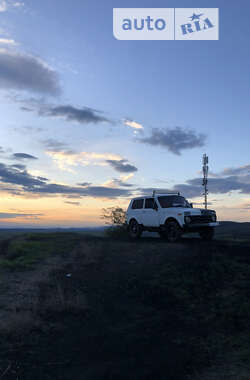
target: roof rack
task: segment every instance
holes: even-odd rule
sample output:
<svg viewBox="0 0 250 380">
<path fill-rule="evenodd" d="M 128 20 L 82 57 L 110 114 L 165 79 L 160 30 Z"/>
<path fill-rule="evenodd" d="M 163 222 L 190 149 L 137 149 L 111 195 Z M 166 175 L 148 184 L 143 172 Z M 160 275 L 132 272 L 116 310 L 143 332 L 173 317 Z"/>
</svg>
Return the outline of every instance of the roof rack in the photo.
<svg viewBox="0 0 250 380">
<path fill-rule="evenodd" d="M 153 190 L 153 197 L 157 194 L 172 195 L 180 195 L 180 192 L 178 191 L 172 192 L 168 192 L 170 191 L 162 189 L 160 190 Z"/>
</svg>

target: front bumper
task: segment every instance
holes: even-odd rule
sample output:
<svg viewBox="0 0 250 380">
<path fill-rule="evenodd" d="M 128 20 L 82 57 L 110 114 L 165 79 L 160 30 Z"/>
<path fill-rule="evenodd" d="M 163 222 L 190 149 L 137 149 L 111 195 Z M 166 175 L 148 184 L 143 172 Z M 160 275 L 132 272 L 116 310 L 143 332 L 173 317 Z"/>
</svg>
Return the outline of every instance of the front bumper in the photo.
<svg viewBox="0 0 250 380">
<path fill-rule="evenodd" d="M 219 226 L 219 222 L 212 222 L 208 223 L 193 223 L 187 224 L 187 222 L 184 226 L 184 229 L 189 230 L 198 229 L 208 227 L 214 227 Z"/>
</svg>

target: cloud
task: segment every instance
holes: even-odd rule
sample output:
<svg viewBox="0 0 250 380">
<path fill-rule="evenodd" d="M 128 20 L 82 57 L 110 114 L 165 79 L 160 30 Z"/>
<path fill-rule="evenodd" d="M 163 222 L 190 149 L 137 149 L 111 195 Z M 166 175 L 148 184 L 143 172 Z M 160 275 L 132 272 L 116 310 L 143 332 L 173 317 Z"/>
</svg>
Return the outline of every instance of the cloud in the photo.
<svg viewBox="0 0 250 380">
<path fill-rule="evenodd" d="M 250 210 L 250 204 L 248 203 L 244 203 L 240 205 L 239 204 L 239 208 L 241 208 L 243 210 Z"/>
<path fill-rule="evenodd" d="M 32 155 L 24 153 L 15 153 L 11 156 L 15 159 L 21 159 L 19 160 L 25 159 L 29 159 L 34 160 L 38 159 L 38 158 Z"/>
<path fill-rule="evenodd" d="M 76 185 L 83 187 L 87 187 L 91 185 L 91 183 L 89 182 L 81 182 L 83 183 L 79 183 Z"/>
<path fill-rule="evenodd" d="M 105 122 L 112 122 L 102 115 L 101 112 L 87 107 L 78 108 L 71 105 L 61 105 L 57 106 L 49 105 L 40 105 L 37 111 L 40 116 L 53 117 L 59 117 L 64 119 L 70 122 L 74 121 L 79 123 L 83 125 L 90 124 L 95 124 Z"/>
<path fill-rule="evenodd" d="M 11 51 L 4 49 L 0 49 L 0 89 L 14 89 L 27 91 L 31 91 L 36 93 L 52 95 L 58 95 L 61 91 L 57 73 L 53 70 L 44 62 L 39 58 L 27 54 Z"/>
<path fill-rule="evenodd" d="M 119 187 L 123 187 L 130 188 L 135 186 L 136 185 L 127 182 L 129 179 L 133 177 L 135 173 L 134 172 L 132 173 L 127 174 L 123 175 L 120 175 L 119 178 L 114 178 L 103 183 L 103 186 L 111 187 L 115 188 Z"/>
<path fill-rule="evenodd" d="M 131 178 L 136 174 L 134 173 L 131 173 L 127 174 L 123 175 L 125 174 L 121 175 L 120 174 L 120 179 L 124 182 L 125 182 Z"/>
<path fill-rule="evenodd" d="M 221 173 L 233 173 L 231 172 L 238 173 L 238 175 L 231 175 L 225 176 L 225 174 L 216 174 L 216 176 L 211 178 L 210 176 L 208 179 L 208 189 L 210 194 L 227 194 L 233 191 L 238 192 L 242 194 L 250 194 L 250 174 L 247 174 L 250 167 L 250 165 L 246 165 L 237 168 L 231 169 L 226 169 Z M 200 197 L 203 193 L 204 189 L 202 185 L 202 177 L 187 180 L 186 183 L 179 183 L 168 189 L 163 189 L 170 192 L 180 192 L 184 196 L 188 198 Z M 140 188 L 136 189 L 141 193 L 152 194 L 153 188 Z"/>
<path fill-rule="evenodd" d="M 57 152 L 64 151 L 67 147 L 66 143 L 64 143 L 58 140 L 51 138 L 47 139 L 42 141 L 42 142 L 44 146 L 49 150 L 47 151 Z"/>
<path fill-rule="evenodd" d="M 238 191 L 241 193 L 250 193 L 250 181 L 247 183 L 245 183 L 245 179 L 242 179 L 236 176 L 228 176 L 230 177 L 210 178 L 208 180 L 208 189 L 210 194 L 224 194 L 228 193 L 232 191 Z M 176 184 L 170 191 L 180 191 L 184 195 L 191 198 L 198 197 L 202 195 L 204 190 L 202 184 L 202 178 L 196 178 L 188 180 L 185 184 Z"/>
<path fill-rule="evenodd" d="M 23 218 L 28 219 L 33 218 L 37 219 L 36 218 L 43 215 L 44 214 L 33 214 L 17 213 L 0 213 L 0 219 L 8 219 Z"/>
<path fill-rule="evenodd" d="M 250 190 L 250 181 L 248 185 L 248 186 L 238 177 L 236 176 L 229 176 L 227 177 L 213 178 L 209 178 L 208 180 L 208 184 L 209 192 L 214 194 L 221 193 L 226 193 L 230 191 L 235 191 L 239 190 L 240 192 L 248 191 L 247 187 Z M 188 185 L 195 187 L 200 187 L 202 182 L 201 178 L 196 178 L 187 181 Z"/>
<path fill-rule="evenodd" d="M 110 159 L 105 161 L 113 168 L 117 171 L 119 172 L 126 173 L 132 173 L 137 171 L 138 169 L 134 166 L 130 164 L 127 163 L 128 161 L 124 159 L 116 160 L 114 160 Z"/>
<path fill-rule="evenodd" d="M 14 164 L 10 166 L 14 168 L 16 169 L 23 170 L 27 169 L 26 168 L 26 166 L 21 164 Z"/>
<path fill-rule="evenodd" d="M 11 45 L 13 46 L 18 44 L 12 39 L 0 38 L 0 45 Z"/>
<path fill-rule="evenodd" d="M 68 204 L 76 206 L 80 206 L 82 204 L 79 202 L 70 201 L 66 201 L 63 203 Z"/>
<path fill-rule="evenodd" d="M 0 12 L 5 12 L 7 9 L 7 4 L 6 0 L 1 0 L 0 3 Z"/>
<path fill-rule="evenodd" d="M 198 147 L 201 147 L 205 145 L 206 137 L 204 134 L 198 134 L 192 130 L 187 130 L 180 127 L 176 127 L 171 129 L 164 129 L 166 130 L 156 128 L 152 129 L 151 136 L 149 137 L 145 137 L 137 138 L 136 140 L 142 143 L 148 144 L 154 146 L 160 146 L 165 148 L 169 151 L 179 156 L 183 150 L 190 149 Z"/>
<path fill-rule="evenodd" d="M 209 193 L 218 194 L 224 194 L 228 193 L 232 191 L 238 191 L 242 193 L 250 194 L 250 176 L 229 176 L 225 177 L 209 178 L 208 181 L 208 185 Z M 192 197 L 199 196 L 203 194 L 202 179 L 200 178 L 196 178 L 188 180 L 186 184 L 180 184 L 175 186 L 175 189 L 179 189 L 180 191 L 185 193 Z"/>
<path fill-rule="evenodd" d="M 49 150 L 45 152 L 57 163 L 58 167 L 62 170 L 72 171 L 71 167 L 78 166 L 87 166 L 90 164 L 94 165 L 103 166 L 107 165 L 106 160 L 120 160 L 121 158 L 120 156 L 115 154 L 109 153 L 83 152 L 65 151 L 61 151 L 58 149 L 54 151 Z"/>
<path fill-rule="evenodd" d="M 128 126 L 134 129 L 144 129 L 143 125 L 133 120 L 127 119 L 124 120 L 124 125 Z"/>
<path fill-rule="evenodd" d="M 250 175 L 250 164 L 242 166 L 241 166 L 237 168 L 228 168 L 224 169 L 221 175 Z"/>
<path fill-rule="evenodd" d="M 122 196 L 127 196 L 131 194 L 128 189 L 121 189 L 102 186 L 75 187 L 65 185 L 55 184 L 44 184 L 40 186 L 34 186 L 25 190 L 35 194 L 41 194 L 67 195 L 71 195 L 86 196 L 97 198 L 114 198 Z"/>
<path fill-rule="evenodd" d="M 106 181 L 103 185 L 107 187 L 117 188 L 118 187 L 132 187 L 135 185 L 126 182 L 121 179 L 119 179 L 113 178 L 113 179 Z"/>
<path fill-rule="evenodd" d="M 84 186 L 71 186 L 54 183 L 48 183 L 48 179 L 41 177 L 33 176 L 25 170 L 23 171 L 13 167 L 0 163 L 0 178 L 1 182 L 0 186 L 0 190 L 4 192 L 8 192 L 13 195 L 23 196 L 27 196 L 30 194 L 42 196 L 54 195 L 69 196 L 75 196 L 82 197 L 87 196 L 97 198 L 109 198 L 126 197 L 131 195 L 131 192 L 127 189 L 113 188 L 106 186 L 94 186 L 90 185 Z M 4 186 L 5 183 L 9 186 Z"/>
<path fill-rule="evenodd" d="M 194 186 L 187 184 L 178 184 L 170 188 L 164 188 L 164 193 L 181 192 L 179 193 L 185 197 L 190 198 L 201 196 L 203 190 L 200 183 L 200 186 Z M 152 195 L 153 191 L 156 190 L 161 190 L 163 189 L 153 188 L 137 188 L 136 191 L 138 191 L 140 196 L 142 194 L 148 195 Z"/>
<path fill-rule="evenodd" d="M 23 5 L 24 7 L 24 2 L 17 1 L 13 3 L 12 2 L 12 6 L 18 8 L 22 7 Z"/>
<path fill-rule="evenodd" d="M 22 106 L 21 105 L 20 110 L 28 112 L 32 112 L 33 110 L 31 108 L 24 106 Z"/>
<path fill-rule="evenodd" d="M 20 185 L 25 187 L 40 186 L 44 185 L 44 181 L 43 181 L 37 177 L 31 175 L 25 170 L 18 170 L 21 168 L 16 168 L 12 166 L 8 166 L 2 163 L 0 163 L 0 177 L 1 181 L 5 183 L 12 184 Z"/>
<path fill-rule="evenodd" d="M 76 122 L 82 125 L 104 123 L 108 123 L 113 124 L 116 122 L 104 116 L 102 111 L 92 108 L 84 106 L 80 107 L 75 106 L 70 104 L 64 104 L 58 105 L 46 103 L 41 99 L 30 98 L 30 99 L 21 98 L 20 96 L 12 95 L 11 94 L 10 99 L 16 102 L 21 104 L 20 109 L 27 112 L 36 112 L 39 116 L 44 117 L 60 118 L 68 122 Z"/>
<path fill-rule="evenodd" d="M 35 134 L 39 133 L 44 132 L 44 129 L 43 128 L 28 126 L 22 126 L 18 127 L 12 128 L 14 129 L 12 130 L 21 134 Z"/>
<path fill-rule="evenodd" d="M 10 6 L 11 7 L 18 8 L 24 6 L 24 3 L 19 1 L 7 0 L 9 1 L 5 0 L 0 0 L 0 12 L 6 12 Z"/>
</svg>

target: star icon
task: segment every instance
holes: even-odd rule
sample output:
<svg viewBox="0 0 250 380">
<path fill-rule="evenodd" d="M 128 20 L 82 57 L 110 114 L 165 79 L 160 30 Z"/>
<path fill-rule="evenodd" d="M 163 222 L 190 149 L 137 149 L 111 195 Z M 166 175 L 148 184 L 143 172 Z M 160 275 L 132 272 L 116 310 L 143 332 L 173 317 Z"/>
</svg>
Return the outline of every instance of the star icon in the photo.
<svg viewBox="0 0 250 380">
<path fill-rule="evenodd" d="M 196 15 L 194 12 L 193 15 L 189 17 L 191 20 L 192 21 L 197 20 L 201 19 L 200 18 L 203 14 Z"/>
</svg>

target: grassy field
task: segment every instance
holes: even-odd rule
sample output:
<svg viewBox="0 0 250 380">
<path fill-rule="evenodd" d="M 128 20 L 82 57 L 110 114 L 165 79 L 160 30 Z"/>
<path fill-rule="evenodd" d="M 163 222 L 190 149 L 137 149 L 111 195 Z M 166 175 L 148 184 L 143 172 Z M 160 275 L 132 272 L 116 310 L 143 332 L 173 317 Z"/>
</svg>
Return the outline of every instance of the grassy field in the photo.
<svg viewBox="0 0 250 380">
<path fill-rule="evenodd" d="M 27 234 L 22 234 L 3 240 L 0 244 L 2 251 L 0 262 L 0 268 L 6 268 L 14 270 L 21 269 L 31 269 L 33 264 L 52 255 L 58 255 L 70 253 L 72 250 L 81 239 L 81 235 L 74 233 L 29 233 Z"/>
<path fill-rule="evenodd" d="M 245 225 L 241 235 L 238 224 L 233 231 L 225 225 L 215 242 L 205 243 L 196 238 L 182 239 L 178 244 L 170 244 L 153 237 L 146 237 L 137 242 L 131 242 L 125 239 L 115 239 L 78 232 L 34 232 L 0 235 L 0 378 L 13 380 L 54 379 L 141 379 L 248 380 L 250 376 L 250 243 Z"/>
</svg>

